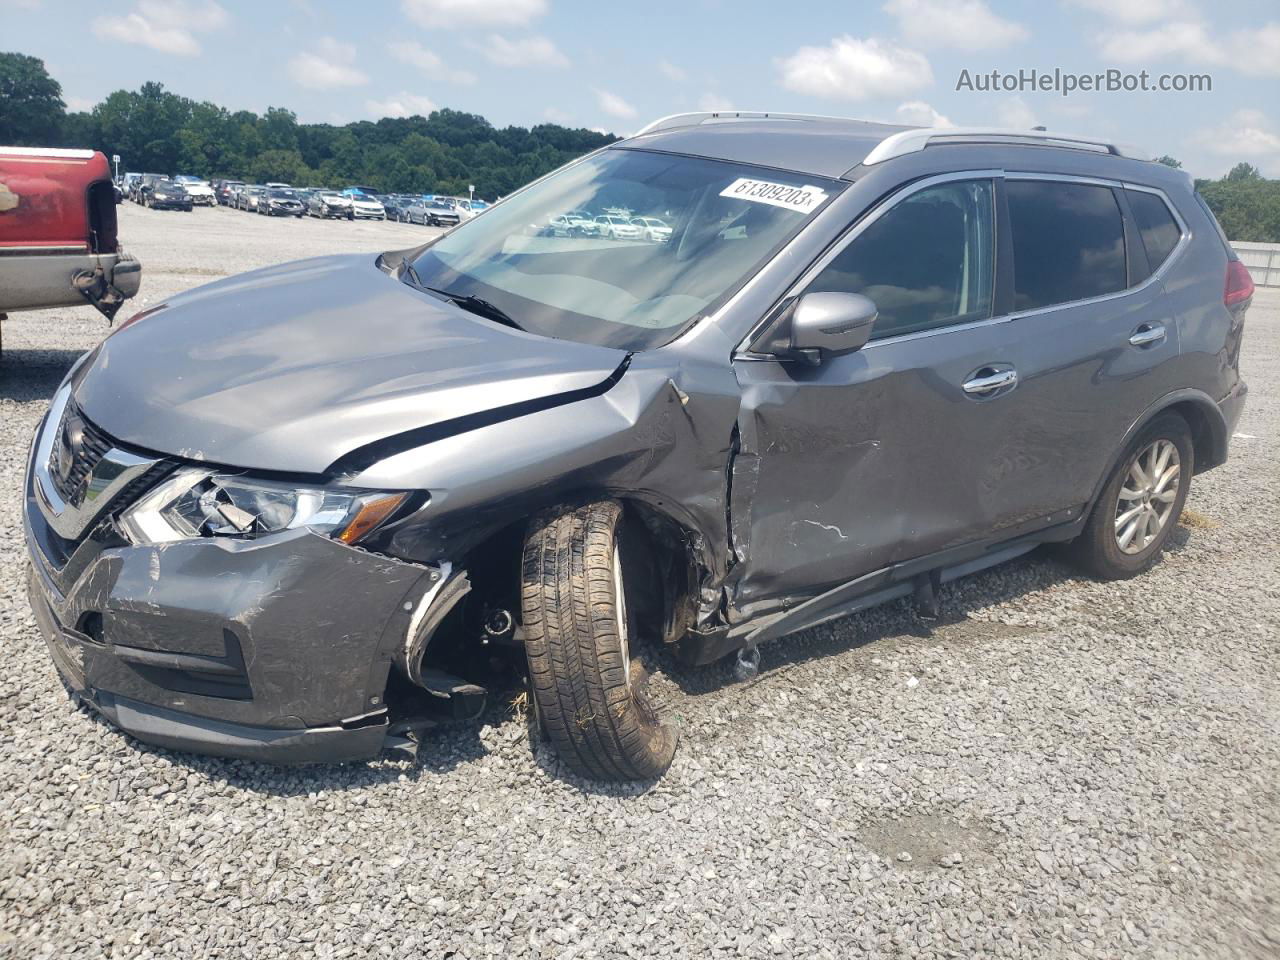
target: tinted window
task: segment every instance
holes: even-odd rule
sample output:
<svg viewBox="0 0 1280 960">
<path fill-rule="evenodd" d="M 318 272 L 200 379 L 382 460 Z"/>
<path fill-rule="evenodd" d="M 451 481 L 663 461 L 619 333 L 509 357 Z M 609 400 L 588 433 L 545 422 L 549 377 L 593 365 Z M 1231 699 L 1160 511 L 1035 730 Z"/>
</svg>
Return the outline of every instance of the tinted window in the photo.
<svg viewBox="0 0 1280 960">
<path fill-rule="evenodd" d="M 1168 257 L 1180 239 L 1181 231 L 1164 201 L 1158 195 L 1131 190 L 1126 194 L 1145 247 L 1151 271 L 1155 271 Z"/>
<path fill-rule="evenodd" d="M 1126 260 L 1121 212 L 1110 187 L 1063 182 L 1011 181 L 1006 185 L 1014 249 L 1014 309 L 1025 310 L 1089 298 L 1122 290 L 1126 287 Z"/>
<path fill-rule="evenodd" d="M 875 301 L 879 312 L 871 338 L 877 339 L 991 316 L 994 274 L 993 195 L 990 181 L 964 181 L 922 189 L 899 202 L 872 223 L 840 252 L 806 291 L 838 291 L 860 293 Z"/>
</svg>

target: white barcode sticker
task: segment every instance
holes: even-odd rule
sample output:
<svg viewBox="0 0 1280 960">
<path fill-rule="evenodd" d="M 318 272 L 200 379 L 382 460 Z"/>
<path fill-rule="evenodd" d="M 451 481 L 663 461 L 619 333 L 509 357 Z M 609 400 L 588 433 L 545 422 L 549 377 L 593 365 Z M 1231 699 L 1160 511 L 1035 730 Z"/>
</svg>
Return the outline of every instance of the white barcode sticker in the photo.
<svg viewBox="0 0 1280 960">
<path fill-rule="evenodd" d="M 721 196 L 768 204 L 807 214 L 811 212 L 823 203 L 827 198 L 825 191 L 811 185 L 797 186 L 776 183 L 748 178 L 740 178 L 721 191 Z"/>
</svg>

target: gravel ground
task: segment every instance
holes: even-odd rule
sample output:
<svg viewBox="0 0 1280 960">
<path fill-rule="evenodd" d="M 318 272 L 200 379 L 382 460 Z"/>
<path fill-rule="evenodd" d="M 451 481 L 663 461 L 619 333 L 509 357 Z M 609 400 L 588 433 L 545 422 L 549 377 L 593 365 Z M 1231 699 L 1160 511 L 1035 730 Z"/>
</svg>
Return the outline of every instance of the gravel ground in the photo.
<svg viewBox="0 0 1280 960">
<path fill-rule="evenodd" d="M 1280 292 L 1259 291 L 1249 318 L 1243 360 L 1253 391 L 1228 466 L 1196 479 L 1173 550 L 1149 576 L 1116 585 L 1086 581 L 1040 553 L 946 588 L 944 622 L 930 630 L 901 603 L 787 639 L 765 650 L 761 677 L 734 685 L 723 668 L 669 669 L 657 681 L 683 732 L 675 764 L 661 783 L 621 788 L 572 781 L 544 747 L 530 754 L 523 723 L 497 704 L 480 724 L 435 734 L 418 759 L 297 770 L 184 756 L 137 745 L 70 703 L 59 685 L 24 598 L 19 489 L 28 436 L 67 366 L 107 330 L 89 308 L 14 315 L 6 325 L 0 388 L 0 623 L 8 668 L 0 682 L 0 957 L 776 957 L 1275 957 L 1280 954 L 1280 703 L 1276 650 L 1280 619 L 1276 534 L 1280 509 Z M 122 233 L 145 264 L 142 306 L 212 277 L 303 255 L 407 245 L 425 229 L 394 224 L 272 221 L 222 209 L 170 214 L 123 206 Z"/>
</svg>

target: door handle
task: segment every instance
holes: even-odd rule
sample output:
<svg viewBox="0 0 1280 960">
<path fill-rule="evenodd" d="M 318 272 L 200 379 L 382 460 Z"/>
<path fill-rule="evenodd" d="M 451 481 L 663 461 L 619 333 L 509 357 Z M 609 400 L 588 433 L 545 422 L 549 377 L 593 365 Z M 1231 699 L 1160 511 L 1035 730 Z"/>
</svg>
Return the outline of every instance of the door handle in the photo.
<svg viewBox="0 0 1280 960">
<path fill-rule="evenodd" d="M 1016 370 L 1012 369 L 1006 369 L 984 375 L 976 376 L 966 381 L 961 385 L 964 392 L 970 395 L 981 397 L 987 396 L 1000 390 L 1013 387 L 1018 381 Z"/>
<path fill-rule="evenodd" d="M 1138 347 L 1144 347 L 1161 342 L 1166 338 L 1166 330 L 1163 323 L 1142 323 L 1130 337 L 1128 342 L 1132 345 Z"/>
</svg>

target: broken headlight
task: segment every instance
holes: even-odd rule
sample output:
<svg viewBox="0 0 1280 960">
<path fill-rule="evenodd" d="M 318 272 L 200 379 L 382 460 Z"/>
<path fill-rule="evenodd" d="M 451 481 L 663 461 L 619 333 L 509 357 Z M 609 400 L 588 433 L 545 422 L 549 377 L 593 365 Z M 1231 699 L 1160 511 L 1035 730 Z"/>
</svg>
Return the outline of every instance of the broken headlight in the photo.
<svg viewBox="0 0 1280 960">
<path fill-rule="evenodd" d="M 154 544 L 204 537 L 234 537 L 245 538 L 297 528 L 306 528 L 350 544 L 361 540 L 388 519 L 407 500 L 407 493 L 378 491 L 351 491 L 318 487 L 304 487 L 199 469 L 183 470 L 164 481 L 124 512 L 119 520 L 126 535 L 135 545 Z"/>
</svg>

